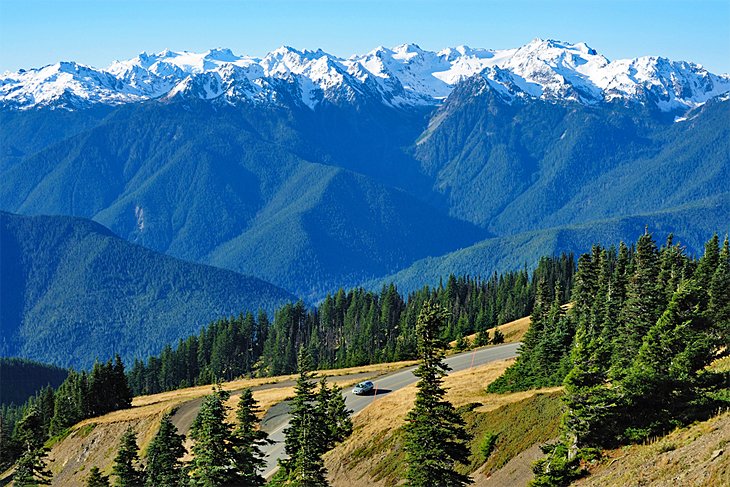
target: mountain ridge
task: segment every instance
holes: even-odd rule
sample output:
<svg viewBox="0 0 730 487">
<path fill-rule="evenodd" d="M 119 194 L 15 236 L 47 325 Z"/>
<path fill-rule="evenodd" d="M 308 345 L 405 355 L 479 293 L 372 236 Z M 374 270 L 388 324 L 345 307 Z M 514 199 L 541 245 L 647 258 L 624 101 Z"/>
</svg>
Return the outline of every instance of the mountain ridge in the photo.
<svg viewBox="0 0 730 487">
<path fill-rule="evenodd" d="M 111 105 L 189 97 L 233 103 L 245 102 L 280 104 L 288 100 L 311 109 L 325 102 L 355 104 L 364 98 L 374 98 L 385 105 L 397 107 L 436 105 L 448 96 L 455 85 L 471 76 L 481 76 L 497 89 L 512 97 L 527 97 L 554 100 L 570 100 L 593 104 L 617 99 L 654 106 L 663 111 L 684 110 L 698 106 L 713 97 L 730 91 L 730 75 L 711 73 L 698 64 L 652 56 L 611 61 L 583 42 L 573 43 L 538 38 L 518 48 L 497 50 L 461 46 L 434 51 L 424 50 L 414 44 L 404 44 L 391 48 L 379 47 L 365 54 L 343 58 L 322 51 L 298 50 L 284 45 L 262 57 L 238 56 L 229 49 L 212 49 L 202 53 L 164 51 L 154 54 L 142 53 L 131 59 L 113 62 L 108 68 L 99 69 L 70 61 L 0 75 L 0 104 L 9 108 L 24 109 L 43 106 L 76 109 L 102 104 Z"/>
</svg>

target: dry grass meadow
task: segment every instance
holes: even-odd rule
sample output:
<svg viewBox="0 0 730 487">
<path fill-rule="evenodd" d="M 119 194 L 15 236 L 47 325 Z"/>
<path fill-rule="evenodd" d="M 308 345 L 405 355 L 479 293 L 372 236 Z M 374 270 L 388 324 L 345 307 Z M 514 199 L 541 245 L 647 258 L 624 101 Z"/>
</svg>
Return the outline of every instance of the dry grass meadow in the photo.
<svg viewBox="0 0 730 487">
<path fill-rule="evenodd" d="M 135 397 L 131 408 L 110 413 L 99 417 L 87 419 L 70 428 L 64 436 L 50 440 L 49 466 L 54 476 L 52 485 L 84 485 L 90 467 L 97 466 L 106 474 L 110 473 L 119 440 L 124 431 L 130 426 L 138 433 L 138 443 L 143 453 L 154 436 L 163 414 L 210 393 L 212 385 L 205 385 L 151 395 Z M 272 406 L 293 395 L 294 375 L 276 377 L 244 379 L 223 383 L 222 388 L 232 393 L 227 405 L 232 408 L 229 414 L 232 421 L 239 394 L 235 392 L 247 387 L 254 388 L 254 398 L 259 402 L 263 414 Z M 414 361 L 400 362 L 322 371 L 319 376 L 326 376 L 330 382 L 346 387 L 362 380 L 362 376 L 375 377 L 413 365 Z"/>
</svg>

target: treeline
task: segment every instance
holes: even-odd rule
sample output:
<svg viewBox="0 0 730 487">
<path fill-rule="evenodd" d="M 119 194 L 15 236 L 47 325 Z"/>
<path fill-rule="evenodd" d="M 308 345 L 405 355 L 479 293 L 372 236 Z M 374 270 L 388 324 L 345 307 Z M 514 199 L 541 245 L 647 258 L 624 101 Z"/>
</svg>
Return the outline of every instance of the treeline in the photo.
<svg viewBox="0 0 730 487">
<path fill-rule="evenodd" d="M 197 385 L 211 384 L 221 380 L 230 380 L 234 378 L 251 374 L 263 352 L 264 345 L 270 325 L 266 313 L 260 311 L 255 319 L 252 313 L 241 314 L 237 317 L 224 319 L 211 323 L 197 335 L 190 336 L 185 340 L 179 340 L 175 350 L 169 345 L 165 347 L 160 355 L 149 357 L 146 363 L 138 359 L 134 363 L 128 375 L 128 381 L 135 395 L 149 394 Z"/>
<path fill-rule="evenodd" d="M 704 255 L 699 259 L 690 258 L 670 237 L 660 249 L 650 235 L 645 233 L 632 248 L 623 244 L 617 249 L 594 246 L 591 253 L 580 256 L 572 296 L 573 307 L 566 313 L 550 297 L 549 291 L 539 292 L 532 315 L 534 322 L 524 340 L 522 352 L 515 364 L 488 389 L 495 391 L 510 391 L 564 383 L 567 409 L 560 441 L 544 448 L 548 456 L 535 465 L 534 485 L 565 485 L 582 473 L 581 462 L 592 459 L 601 449 L 644 440 L 662 434 L 679 425 L 705 418 L 730 402 L 727 392 L 730 385 L 730 375 L 706 368 L 711 362 L 730 353 L 730 250 L 727 237 L 721 247 L 717 235 L 706 244 Z"/>
<path fill-rule="evenodd" d="M 124 366 L 119 356 L 105 363 L 96 362 L 91 372 L 69 371 L 66 379 L 55 391 L 49 386 L 42 389 L 20 406 L 3 406 L 0 412 L 0 469 L 5 469 L 17 461 L 19 467 L 36 463 L 38 458 L 43 456 L 43 445 L 46 440 L 62 433 L 69 427 L 81 420 L 131 406 L 132 394 L 127 381 Z"/>
<path fill-rule="evenodd" d="M 158 357 L 151 357 L 145 362 L 137 359 L 129 374 L 129 382 L 135 394 L 150 394 L 195 385 L 201 385 L 248 375 L 277 375 L 293 373 L 297 370 L 297 352 L 303 347 L 311 357 L 316 369 L 339 368 L 391 361 L 414 359 L 417 355 L 416 321 L 424 302 L 431 301 L 447 309 L 449 318 L 443 329 L 443 338 L 452 340 L 477 332 L 481 332 L 529 314 L 532 310 L 538 283 L 545 282 L 549 293 L 554 294 L 556 285 L 562 300 L 567 300 L 572 286 L 575 263 L 572 255 L 564 254 L 558 257 L 541 259 L 532 276 L 526 269 L 492 276 L 488 279 L 450 276 L 447 281 L 434 288 L 425 287 L 404 298 L 392 284 L 375 293 L 361 288 L 329 294 L 317 308 L 309 308 L 301 302 L 284 305 L 276 313 L 272 324 L 264 312 L 255 317 L 251 313 L 213 323 L 199 334 L 180 341 L 175 349 L 167 346 Z"/>
</svg>

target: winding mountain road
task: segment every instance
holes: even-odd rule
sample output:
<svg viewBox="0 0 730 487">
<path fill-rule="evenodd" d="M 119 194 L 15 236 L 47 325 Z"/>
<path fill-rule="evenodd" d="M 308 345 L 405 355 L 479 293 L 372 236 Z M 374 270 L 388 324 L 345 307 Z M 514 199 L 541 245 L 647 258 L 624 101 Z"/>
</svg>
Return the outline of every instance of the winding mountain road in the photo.
<svg viewBox="0 0 730 487">
<path fill-rule="evenodd" d="M 350 389 L 344 392 L 347 407 L 353 410 L 353 415 L 377 401 L 378 397 L 403 388 L 417 381 L 417 377 L 413 373 L 415 366 L 388 375 L 379 377 L 375 382 L 376 389 L 373 394 L 361 396 L 354 395 Z M 262 422 L 262 429 L 268 433 L 269 439 L 275 442 L 264 449 L 267 463 L 263 474 L 265 478 L 271 477 L 278 468 L 277 460 L 286 456 L 284 450 L 284 431 L 289 424 L 288 417 L 285 409 L 272 408 L 267 416 L 268 421 Z M 520 343 L 511 343 L 467 352 L 450 356 L 445 359 L 452 371 L 466 370 L 471 367 L 494 361 L 515 357 Z M 271 418 L 272 412 L 275 417 Z"/>
</svg>

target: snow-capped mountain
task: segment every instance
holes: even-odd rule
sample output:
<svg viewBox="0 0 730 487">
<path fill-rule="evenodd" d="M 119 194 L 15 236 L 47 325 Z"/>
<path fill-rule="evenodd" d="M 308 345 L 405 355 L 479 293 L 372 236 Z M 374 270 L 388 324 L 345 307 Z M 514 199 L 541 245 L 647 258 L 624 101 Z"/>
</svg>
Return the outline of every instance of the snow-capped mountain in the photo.
<svg viewBox="0 0 730 487">
<path fill-rule="evenodd" d="M 519 48 L 503 50 L 474 49 L 464 46 L 434 52 L 423 50 L 412 44 L 405 44 L 391 49 L 380 47 L 364 55 L 344 59 L 321 51 L 301 51 L 283 46 L 260 58 L 237 55 L 225 48 L 199 53 L 163 51 L 157 54 L 143 53 L 130 60 L 115 62 L 105 70 L 69 62 L 0 75 L 0 105 L 20 109 L 42 106 L 79 108 L 97 103 L 110 104 L 132 103 L 145 100 L 193 97 L 235 103 L 240 101 L 271 102 L 287 99 L 311 108 L 324 101 L 356 103 L 361 97 L 373 97 L 390 106 L 436 105 L 447 96 L 458 82 L 473 76 L 481 76 L 497 91 L 508 97 L 570 100 L 590 104 L 617 99 L 655 105 L 663 111 L 696 107 L 713 97 L 730 91 L 730 75 L 714 75 L 695 63 L 652 57 L 610 61 L 584 43 L 572 44 L 549 40 L 536 39 Z"/>
</svg>

